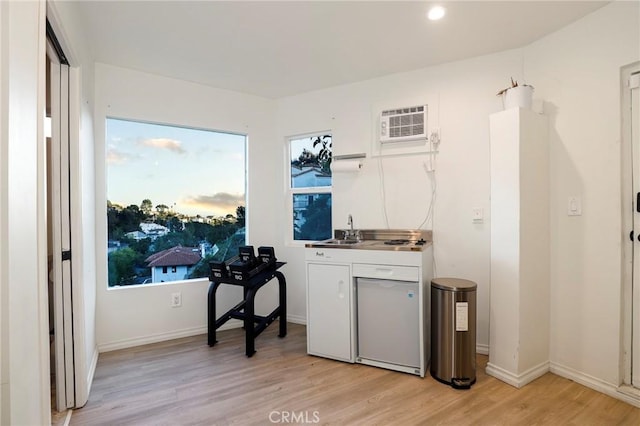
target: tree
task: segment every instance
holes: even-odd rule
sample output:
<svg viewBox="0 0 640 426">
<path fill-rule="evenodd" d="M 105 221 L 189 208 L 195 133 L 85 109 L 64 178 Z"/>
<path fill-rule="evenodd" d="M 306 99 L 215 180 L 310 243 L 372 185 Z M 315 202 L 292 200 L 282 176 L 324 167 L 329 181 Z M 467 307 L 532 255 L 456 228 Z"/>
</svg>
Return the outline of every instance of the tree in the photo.
<svg viewBox="0 0 640 426">
<path fill-rule="evenodd" d="M 153 212 L 153 204 L 150 199 L 145 199 L 141 201 L 140 209 L 146 217 L 148 217 L 152 216 Z"/>
<path fill-rule="evenodd" d="M 331 205 L 330 207 L 331 198 L 330 194 L 320 194 L 310 202 L 303 214 L 304 222 L 299 230 L 295 229 L 296 235 L 296 239 L 311 240 L 322 240 L 331 238 Z"/>
<path fill-rule="evenodd" d="M 119 214 L 118 208 L 119 206 L 112 204 L 108 199 L 107 204 L 107 211 L 108 233 L 108 239 L 116 239 L 116 233 L 117 226 L 118 220 L 118 212 Z M 120 235 L 117 236 L 121 236 L 122 233 L 120 231 Z"/>
<path fill-rule="evenodd" d="M 236 223 L 239 228 L 244 227 L 245 227 L 245 207 L 243 206 L 238 206 L 236 209 Z"/>
<path fill-rule="evenodd" d="M 166 224 L 167 228 L 169 228 L 170 232 L 179 232 L 183 230 L 183 226 L 181 221 L 175 216 L 171 216 L 167 222 Z"/>
<path fill-rule="evenodd" d="M 118 210 L 114 205 L 107 209 L 109 237 L 112 238 L 117 237 L 121 238 L 123 234 L 138 230 L 140 222 L 142 222 L 144 218 L 144 214 L 140 210 L 138 206 L 132 204 L 123 209 Z"/>
<path fill-rule="evenodd" d="M 198 222 L 187 222 L 185 225 L 185 230 L 189 232 L 199 241 L 208 240 L 208 237 L 213 227 L 209 224 Z"/>
<path fill-rule="evenodd" d="M 150 248 L 152 242 L 150 238 L 145 238 L 138 240 L 133 239 L 129 238 L 123 238 L 124 242 L 128 244 L 129 248 L 130 248 L 139 254 L 141 258 L 146 258 Z"/>
<path fill-rule="evenodd" d="M 314 165 L 319 165 L 319 160 L 317 155 L 305 148 L 304 148 L 296 161 L 295 159 L 292 163 L 297 166 Z"/>
<path fill-rule="evenodd" d="M 202 259 L 198 262 L 192 271 L 189 275 L 189 279 L 208 277 L 209 275 L 209 261 L 215 260 L 213 255 L 207 255 Z"/>
<path fill-rule="evenodd" d="M 328 174 L 331 174 L 330 166 L 332 161 L 332 135 L 324 135 L 322 136 L 318 136 L 314 139 L 313 144 L 314 149 L 317 145 L 321 145 L 321 148 L 318 154 L 318 160 L 323 171 Z"/>
<path fill-rule="evenodd" d="M 181 232 L 171 232 L 168 234 L 157 238 L 153 243 L 153 247 L 152 251 L 155 253 L 164 250 L 180 245 L 186 247 L 197 247 L 199 243 L 198 239 L 194 237 L 193 233 L 188 229 Z"/>
<path fill-rule="evenodd" d="M 126 284 L 135 277 L 135 267 L 139 254 L 130 248 L 129 247 L 110 253 L 108 257 L 109 279 L 109 286 L 121 285 Z"/>
</svg>

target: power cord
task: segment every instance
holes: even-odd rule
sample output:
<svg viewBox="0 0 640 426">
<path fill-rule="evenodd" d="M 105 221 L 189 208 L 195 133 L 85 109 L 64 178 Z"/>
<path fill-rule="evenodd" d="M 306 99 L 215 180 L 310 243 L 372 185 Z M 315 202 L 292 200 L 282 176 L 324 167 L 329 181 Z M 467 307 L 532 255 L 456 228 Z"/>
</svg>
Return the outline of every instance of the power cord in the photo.
<svg viewBox="0 0 640 426">
<path fill-rule="evenodd" d="M 385 184 L 384 171 L 382 163 L 382 155 L 378 159 L 378 168 L 381 185 L 380 184 L 381 192 L 382 210 L 384 222 L 387 230 L 389 226 L 388 218 L 386 198 L 385 189 Z"/>
</svg>

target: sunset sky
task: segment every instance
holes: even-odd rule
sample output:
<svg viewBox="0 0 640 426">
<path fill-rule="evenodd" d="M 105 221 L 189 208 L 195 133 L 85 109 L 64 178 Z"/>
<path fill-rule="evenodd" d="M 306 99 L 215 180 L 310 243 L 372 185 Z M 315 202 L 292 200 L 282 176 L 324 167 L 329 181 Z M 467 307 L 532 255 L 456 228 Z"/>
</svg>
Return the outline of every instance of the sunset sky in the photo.
<svg viewBox="0 0 640 426">
<path fill-rule="evenodd" d="M 107 122 L 106 132 L 107 152 L 107 198 L 113 203 L 125 207 L 131 204 L 140 205 L 143 199 L 148 198 L 154 205 L 165 204 L 180 213 L 205 216 L 223 216 L 229 213 L 234 214 L 238 205 L 245 205 L 245 136 L 232 134 L 121 120 L 109 118 Z"/>
</svg>

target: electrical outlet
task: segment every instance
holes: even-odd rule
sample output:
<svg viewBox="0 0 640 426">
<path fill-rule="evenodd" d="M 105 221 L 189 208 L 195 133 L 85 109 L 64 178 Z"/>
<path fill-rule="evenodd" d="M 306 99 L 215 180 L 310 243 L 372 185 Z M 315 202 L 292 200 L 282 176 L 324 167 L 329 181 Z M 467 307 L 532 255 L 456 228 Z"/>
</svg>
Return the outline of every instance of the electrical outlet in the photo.
<svg viewBox="0 0 640 426">
<path fill-rule="evenodd" d="M 171 293 L 171 307 L 181 307 L 182 303 L 181 294 L 181 292 Z"/>
<path fill-rule="evenodd" d="M 580 196 L 570 196 L 568 197 L 567 206 L 567 215 L 570 216 L 578 216 L 582 215 L 582 211 L 581 198 Z"/>
<path fill-rule="evenodd" d="M 483 209 L 481 208 L 473 208 L 472 211 L 472 222 L 477 224 L 482 223 L 483 223 L 484 218 L 483 213 Z"/>
</svg>

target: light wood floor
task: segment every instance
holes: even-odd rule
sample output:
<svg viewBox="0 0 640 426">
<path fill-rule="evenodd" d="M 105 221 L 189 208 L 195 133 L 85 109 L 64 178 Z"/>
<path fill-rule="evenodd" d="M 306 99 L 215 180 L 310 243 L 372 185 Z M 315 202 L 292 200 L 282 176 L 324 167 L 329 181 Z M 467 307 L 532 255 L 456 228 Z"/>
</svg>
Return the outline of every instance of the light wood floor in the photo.
<svg viewBox="0 0 640 426">
<path fill-rule="evenodd" d="M 277 337 L 278 326 L 274 322 L 256 341 L 256 353 L 251 359 L 244 356 L 243 330 L 238 329 L 219 332 L 217 346 L 209 348 L 203 335 L 101 354 L 99 360 L 89 400 L 86 406 L 73 412 L 70 425 L 184 425 L 191 424 L 214 425 L 269 425 L 272 421 L 287 425 L 287 413 L 293 413 L 300 422 L 341 425 L 412 425 L 416 424 L 483 425 L 640 425 L 640 409 L 550 373 L 518 390 L 484 373 L 487 356 L 478 356 L 477 383 L 469 390 L 455 390 L 428 377 L 424 378 L 367 366 L 344 363 L 306 355 L 305 326 L 289 324 L 289 335 L 282 340 Z"/>
</svg>

